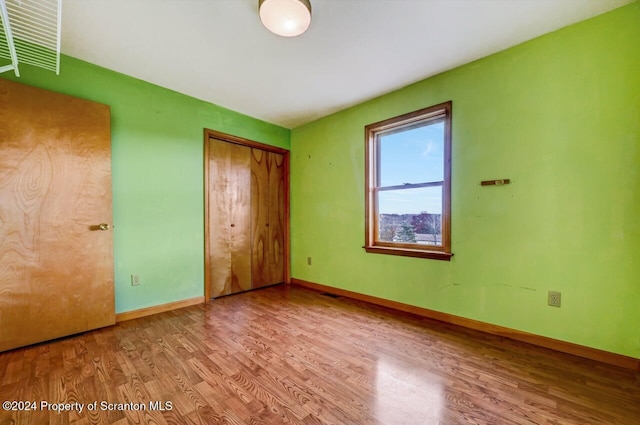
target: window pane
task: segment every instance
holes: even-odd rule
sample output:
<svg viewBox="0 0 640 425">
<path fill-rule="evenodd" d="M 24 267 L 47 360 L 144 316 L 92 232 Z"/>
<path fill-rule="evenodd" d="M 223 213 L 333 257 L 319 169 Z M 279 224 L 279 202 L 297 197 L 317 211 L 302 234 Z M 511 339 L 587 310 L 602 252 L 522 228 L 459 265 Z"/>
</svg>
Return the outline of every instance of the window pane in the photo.
<svg viewBox="0 0 640 425">
<path fill-rule="evenodd" d="M 450 261 L 452 254 L 450 229 L 451 225 L 450 206 L 451 190 L 451 146 L 452 102 L 448 101 L 365 126 L 365 185 L 366 189 L 365 244 L 364 249 L 369 253 L 407 256 Z"/>
<path fill-rule="evenodd" d="M 424 245 L 442 245 L 441 229 L 442 205 L 442 186 L 422 188 L 382 191 L 378 193 L 379 207 L 379 229 L 378 240 L 385 242 L 414 243 Z"/>
<path fill-rule="evenodd" d="M 436 121 L 420 127 L 379 136 L 380 155 L 380 179 L 379 186 L 388 186 L 401 185 L 405 183 L 420 183 L 438 181 L 442 181 L 444 177 L 444 121 Z"/>
</svg>

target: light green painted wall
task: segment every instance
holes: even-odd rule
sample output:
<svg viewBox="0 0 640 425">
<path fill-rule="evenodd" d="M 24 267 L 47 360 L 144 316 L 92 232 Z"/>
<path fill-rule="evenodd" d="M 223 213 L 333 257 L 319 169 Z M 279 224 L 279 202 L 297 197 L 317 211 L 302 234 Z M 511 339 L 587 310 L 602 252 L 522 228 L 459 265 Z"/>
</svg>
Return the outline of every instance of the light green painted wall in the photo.
<svg viewBox="0 0 640 425">
<path fill-rule="evenodd" d="M 309 124 L 292 131 L 292 276 L 298 278 L 640 358 L 640 3 L 633 4 L 542 37 Z M 449 100 L 453 101 L 452 235 L 454 256 L 451 262 L 368 254 L 361 248 L 364 242 L 364 125 Z M 547 307 L 547 290 L 562 291 L 562 308 Z M 510 178 L 513 184 L 500 187 L 479 187 L 481 179 Z M 307 265 L 307 256 L 313 257 L 312 266 Z"/>
<path fill-rule="evenodd" d="M 8 72 L 0 77 L 106 104 L 111 105 L 113 199 L 116 313 L 204 295 L 203 128 L 209 128 L 288 149 L 290 141 L 290 130 L 274 125 L 74 59 L 63 56 L 60 76 L 28 66 L 21 66 L 21 78 L 16 79 Z M 133 288 L 130 282 L 130 274 L 139 274 L 141 285 Z"/>
</svg>

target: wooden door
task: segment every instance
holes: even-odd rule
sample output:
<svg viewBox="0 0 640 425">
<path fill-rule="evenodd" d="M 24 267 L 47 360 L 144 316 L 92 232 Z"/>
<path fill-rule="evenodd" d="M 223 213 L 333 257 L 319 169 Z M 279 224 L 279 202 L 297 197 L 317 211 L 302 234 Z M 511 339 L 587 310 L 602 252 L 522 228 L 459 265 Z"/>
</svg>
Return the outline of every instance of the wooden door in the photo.
<svg viewBox="0 0 640 425">
<path fill-rule="evenodd" d="M 252 153 L 251 174 L 252 204 L 252 287 L 256 288 L 284 282 L 284 233 L 285 219 L 284 196 L 285 191 L 284 166 L 284 155 L 272 152 L 268 152 L 253 148 Z"/>
<path fill-rule="evenodd" d="M 281 282 L 289 283 L 289 240 L 288 177 L 289 151 L 276 147 L 211 130 L 205 129 L 205 274 L 204 292 L 207 302 L 212 298 Z"/>
<path fill-rule="evenodd" d="M 111 194 L 110 112 L 108 106 L 0 79 L 0 351 L 114 324 L 115 320 L 113 277 L 112 229 L 100 230 L 99 223 L 112 223 Z"/>
<path fill-rule="evenodd" d="M 270 152 L 268 155 L 270 164 L 269 171 L 269 243 L 268 284 L 282 283 L 285 279 L 285 217 L 286 213 L 285 200 L 285 163 L 284 156 L 280 154 Z"/>
<path fill-rule="evenodd" d="M 208 149 L 209 160 L 208 169 L 208 210 L 207 215 L 209 232 L 207 253 L 209 262 L 208 268 L 209 290 L 209 297 L 216 297 L 251 289 L 251 148 L 213 138 L 210 138 Z"/>
</svg>

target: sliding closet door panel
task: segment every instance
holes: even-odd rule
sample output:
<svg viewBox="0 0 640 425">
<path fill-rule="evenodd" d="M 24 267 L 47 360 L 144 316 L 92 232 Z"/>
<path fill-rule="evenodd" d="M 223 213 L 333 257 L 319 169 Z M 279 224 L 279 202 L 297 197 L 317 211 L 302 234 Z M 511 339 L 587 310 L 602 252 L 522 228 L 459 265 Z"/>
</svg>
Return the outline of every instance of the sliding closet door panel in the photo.
<svg viewBox="0 0 640 425">
<path fill-rule="evenodd" d="M 269 174 L 268 153 L 258 149 L 252 149 L 251 176 L 251 181 L 252 203 L 251 207 L 252 223 L 252 285 L 254 288 L 264 286 L 269 284 L 268 278 L 269 244 Z"/>
<path fill-rule="evenodd" d="M 0 351 L 114 324 L 115 320 L 113 274 L 113 244 L 111 227 L 99 226 L 112 224 L 111 190 L 110 110 L 108 106 L 7 81 L 0 81 Z"/>
<path fill-rule="evenodd" d="M 284 156 L 276 153 L 268 153 L 269 163 L 269 246 L 268 278 L 267 281 L 271 283 L 279 283 L 284 281 L 284 251 L 285 243 L 284 239 L 285 217 L 285 188 L 284 165 Z"/>
<path fill-rule="evenodd" d="M 211 138 L 209 149 L 209 227 L 210 231 L 209 262 L 210 296 L 215 297 L 243 291 L 251 288 L 251 148 Z"/>
<path fill-rule="evenodd" d="M 252 236 L 253 240 L 252 251 L 252 279 L 254 288 L 284 282 L 283 232 L 284 224 L 284 185 L 283 156 L 275 153 L 268 152 L 258 149 L 252 149 L 252 162 L 251 166 L 252 180 L 251 184 L 252 194 Z"/>
</svg>

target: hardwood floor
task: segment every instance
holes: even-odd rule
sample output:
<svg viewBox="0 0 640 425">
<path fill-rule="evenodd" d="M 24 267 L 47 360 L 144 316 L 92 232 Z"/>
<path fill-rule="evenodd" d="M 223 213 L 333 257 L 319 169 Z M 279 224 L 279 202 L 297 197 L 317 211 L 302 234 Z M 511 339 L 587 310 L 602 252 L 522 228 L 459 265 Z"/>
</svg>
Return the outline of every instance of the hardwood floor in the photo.
<svg viewBox="0 0 640 425">
<path fill-rule="evenodd" d="M 300 287 L 279 286 L 217 299 L 207 306 L 195 306 L 131 321 L 65 339 L 0 354 L 0 401 L 37 402 L 34 411 L 0 409 L 0 424 L 345 424 L 640 424 L 640 374 L 623 369 L 344 298 L 334 298 Z M 69 410 L 59 413 L 52 409 L 56 403 L 68 403 Z M 142 410 L 109 410 L 135 407 Z"/>
</svg>

